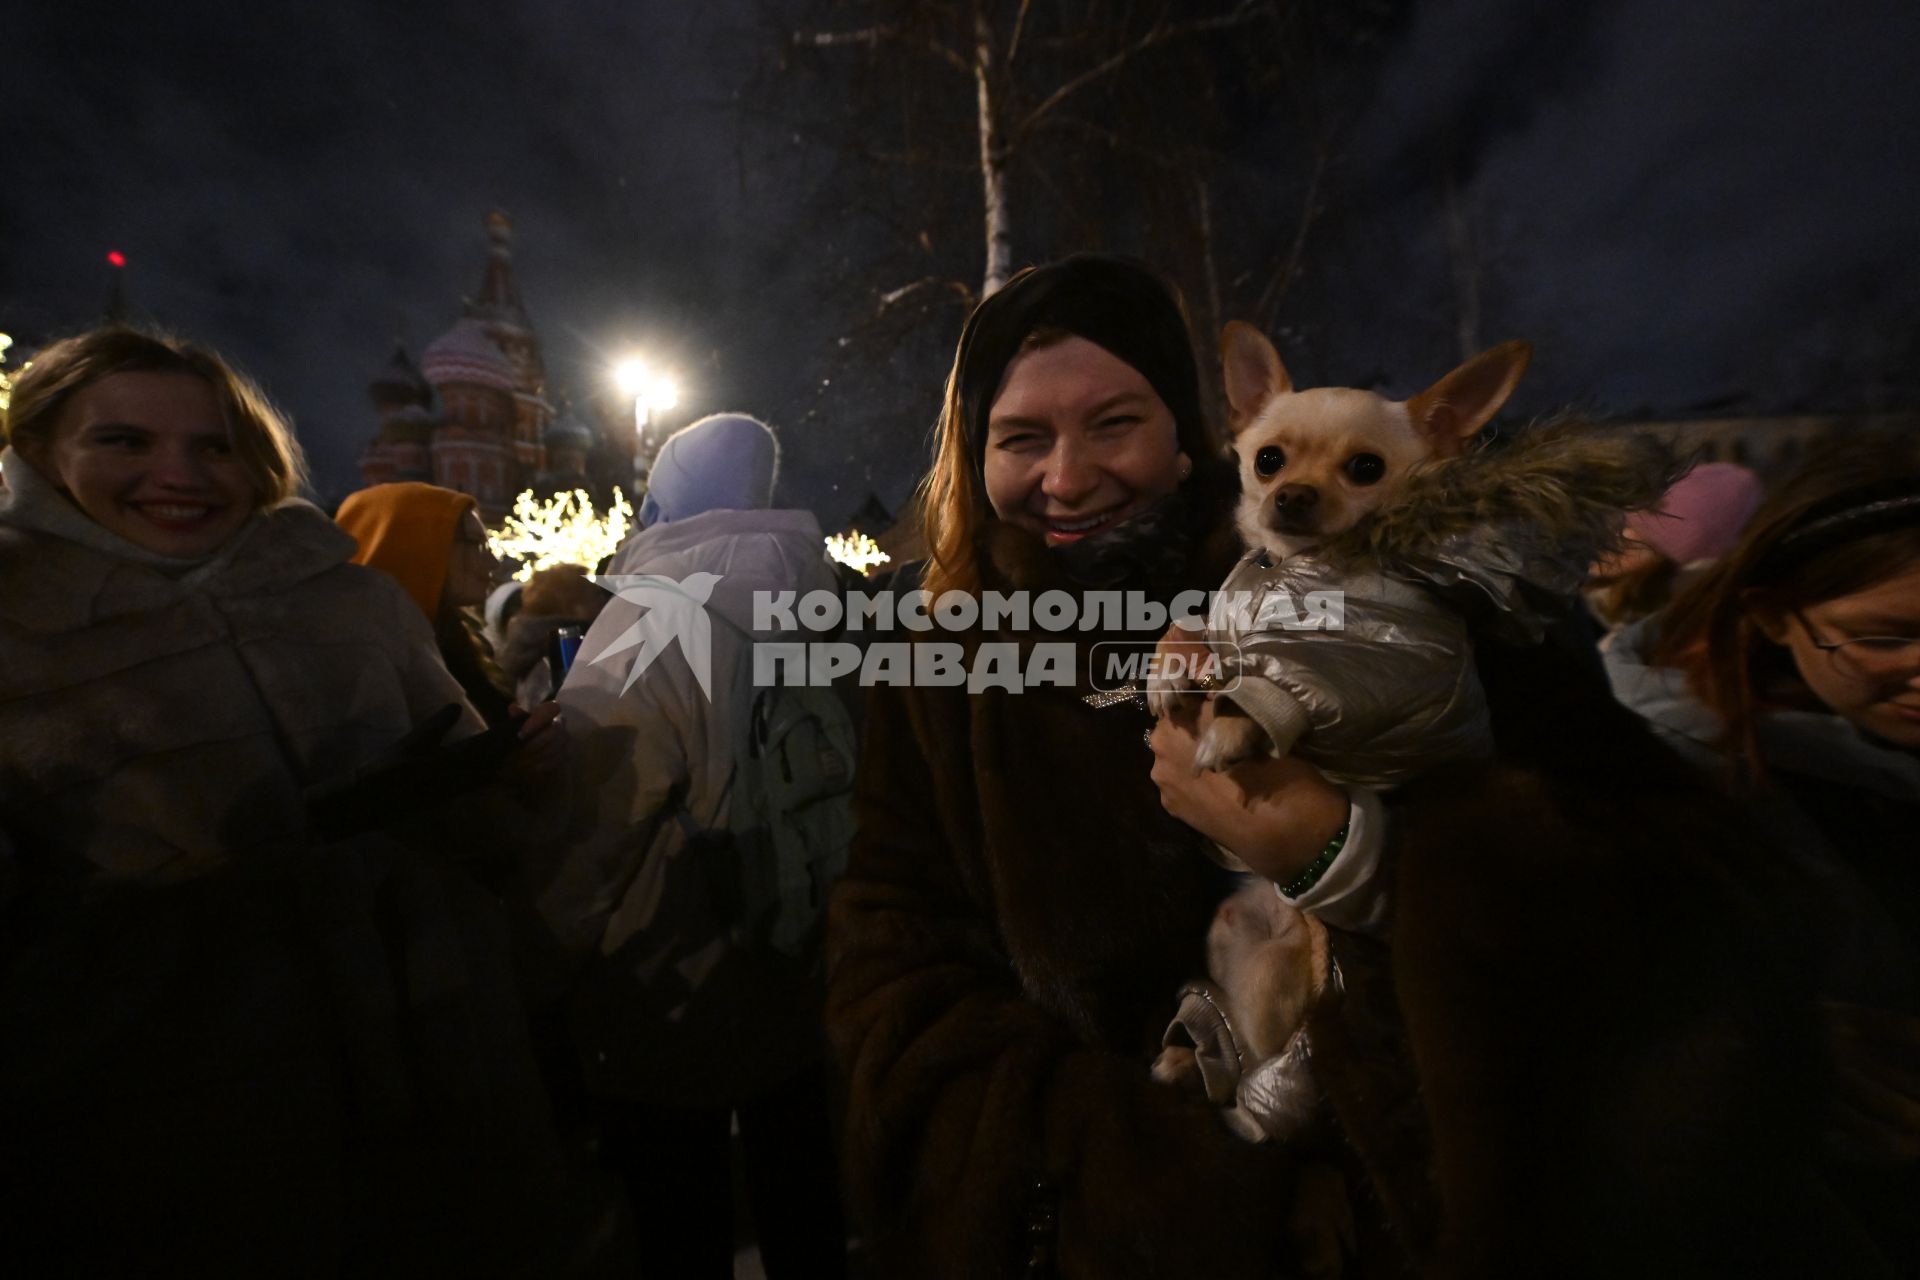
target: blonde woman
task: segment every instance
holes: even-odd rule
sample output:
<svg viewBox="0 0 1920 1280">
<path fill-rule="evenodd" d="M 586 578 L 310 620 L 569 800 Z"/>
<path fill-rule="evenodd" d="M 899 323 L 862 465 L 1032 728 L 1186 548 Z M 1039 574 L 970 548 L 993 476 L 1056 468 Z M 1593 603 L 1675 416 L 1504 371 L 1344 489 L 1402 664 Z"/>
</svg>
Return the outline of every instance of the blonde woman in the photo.
<svg viewBox="0 0 1920 1280">
<path fill-rule="evenodd" d="M 379 833 L 337 844 L 316 836 L 305 793 L 378 761 L 423 720 L 471 733 L 480 723 L 437 656 L 426 618 L 392 579 L 348 563 L 354 541 L 297 493 L 304 470 L 291 430 L 256 387 L 210 351 L 179 339 L 112 326 L 47 346 L 18 380 L 7 415 L 0 540 L 0 899 L 6 922 L 0 985 L 0 1228 L 14 1257 L 46 1256 L 52 1242 L 77 1270 L 257 1274 L 297 1265 L 334 1273 L 399 1259 L 545 1256 L 545 1198 L 557 1173 L 489 903 L 440 857 L 435 843 Z"/>
</svg>

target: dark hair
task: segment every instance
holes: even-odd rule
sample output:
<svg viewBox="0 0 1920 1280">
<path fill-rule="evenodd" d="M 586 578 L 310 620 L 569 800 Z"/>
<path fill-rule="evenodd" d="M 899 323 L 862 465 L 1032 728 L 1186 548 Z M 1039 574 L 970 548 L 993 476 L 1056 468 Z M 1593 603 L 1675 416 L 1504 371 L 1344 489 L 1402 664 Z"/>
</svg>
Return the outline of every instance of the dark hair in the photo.
<svg viewBox="0 0 1920 1280">
<path fill-rule="evenodd" d="M 1867 436 L 1829 443 L 1758 509 L 1737 546 L 1702 578 L 1681 592 L 1664 614 L 1650 657 L 1657 664 L 1684 670 L 1695 692 L 1720 719 L 1731 760 L 1749 784 L 1765 778 L 1757 738 L 1757 720 L 1767 704 L 1806 694 L 1788 653 L 1768 639 L 1760 624 L 1871 587 L 1920 566 L 1920 444 L 1891 437 Z"/>
<path fill-rule="evenodd" d="M 936 594 L 949 589 L 976 590 L 980 582 L 974 542 L 987 510 L 982 473 L 988 415 L 1009 364 L 1021 353 L 1074 335 L 1092 341 L 1139 371 L 1172 412 L 1180 448 L 1198 463 L 1215 456 L 1219 441 L 1202 408 L 1199 371 L 1185 308 L 1176 289 L 1147 264 L 1125 257 L 1083 254 L 1021 272 L 976 307 L 963 330 L 949 377 L 937 433 L 935 462 L 916 495 L 930 556 L 925 587 Z"/>
<path fill-rule="evenodd" d="M 257 505 L 263 509 L 296 494 L 306 481 L 305 459 L 289 424 L 258 387 L 215 352 L 173 335 L 110 324 L 41 348 L 15 381 L 5 416 L 5 440 L 28 461 L 42 467 L 67 402 L 80 391 L 114 374 L 140 372 L 183 374 L 201 379 L 212 389 L 232 436 L 235 454 L 255 486 Z"/>
<path fill-rule="evenodd" d="M 1673 596 L 1681 575 L 1679 564 L 1663 555 L 1656 554 L 1641 565 L 1606 581 L 1593 584 L 1589 599 L 1590 606 L 1603 624 L 1609 627 L 1621 626 L 1658 613 Z"/>
</svg>

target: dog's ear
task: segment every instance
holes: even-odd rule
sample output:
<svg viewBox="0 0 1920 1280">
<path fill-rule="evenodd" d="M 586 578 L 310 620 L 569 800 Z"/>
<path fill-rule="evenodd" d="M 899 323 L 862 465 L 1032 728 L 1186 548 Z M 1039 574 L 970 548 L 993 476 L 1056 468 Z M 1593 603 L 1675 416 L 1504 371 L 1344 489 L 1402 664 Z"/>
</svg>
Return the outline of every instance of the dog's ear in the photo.
<svg viewBox="0 0 1920 1280">
<path fill-rule="evenodd" d="M 1220 341 L 1225 386 L 1231 411 L 1229 423 L 1237 435 L 1269 399 L 1292 389 L 1291 380 L 1274 346 L 1257 328 L 1243 322 L 1233 320 L 1225 326 Z"/>
<path fill-rule="evenodd" d="M 1468 441 L 1494 416 L 1511 395 L 1531 359 L 1531 344 L 1524 341 L 1509 341 L 1467 361 L 1406 403 L 1415 427 L 1440 456 L 1454 456 L 1463 451 Z"/>
</svg>

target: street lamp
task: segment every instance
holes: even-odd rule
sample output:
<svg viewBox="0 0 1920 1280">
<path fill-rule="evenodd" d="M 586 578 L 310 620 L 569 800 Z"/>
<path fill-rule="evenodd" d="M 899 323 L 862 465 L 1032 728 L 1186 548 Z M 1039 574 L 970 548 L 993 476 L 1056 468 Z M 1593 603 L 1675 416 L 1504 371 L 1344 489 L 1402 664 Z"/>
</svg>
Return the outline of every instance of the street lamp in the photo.
<svg viewBox="0 0 1920 1280">
<path fill-rule="evenodd" d="M 640 490 L 650 459 L 647 439 L 654 411 L 670 409 L 677 403 L 677 387 L 670 376 L 648 364 L 644 359 L 633 357 L 623 361 L 613 369 L 614 380 L 621 393 L 633 399 L 635 422 L 634 475 L 636 496 Z"/>
</svg>

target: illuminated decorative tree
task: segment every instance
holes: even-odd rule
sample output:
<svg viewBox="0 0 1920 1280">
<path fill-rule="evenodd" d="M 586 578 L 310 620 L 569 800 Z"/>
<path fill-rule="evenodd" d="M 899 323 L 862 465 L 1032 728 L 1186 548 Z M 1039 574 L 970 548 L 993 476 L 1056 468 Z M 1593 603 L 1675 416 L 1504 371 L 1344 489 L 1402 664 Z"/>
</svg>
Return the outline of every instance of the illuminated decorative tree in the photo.
<svg viewBox="0 0 1920 1280">
<path fill-rule="evenodd" d="M 4 333 L 0 333 L 0 411 L 5 411 L 9 404 L 12 381 L 4 368 L 5 354 L 12 344 L 12 338 Z"/>
<path fill-rule="evenodd" d="M 881 550 L 875 540 L 863 533 L 856 531 L 847 534 L 830 535 L 825 540 L 828 553 L 831 559 L 860 573 L 864 574 L 881 564 L 888 562 L 891 558 L 887 553 Z"/>
<path fill-rule="evenodd" d="M 496 555 L 519 564 L 512 576 L 523 583 L 537 571 L 561 564 L 576 564 L 592 570 L 619 547 L 629 533 L 633 512 L 624 495 L 615 492 L 612 505 L 603 517 L 597 513 L 590 494 L 577 488 L 541 502 L 530 489 L 519 494 L 510 513 L 488 536 L 489 546 Z"/>
</svg>

